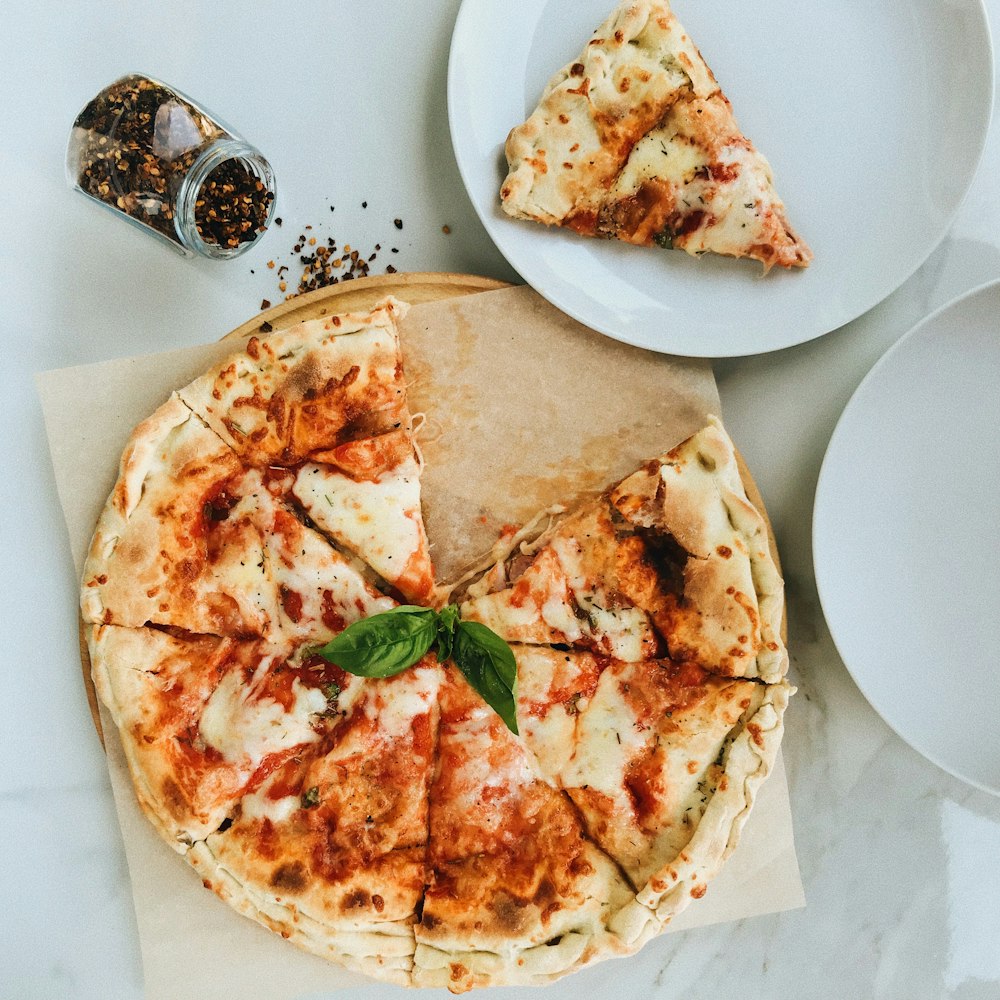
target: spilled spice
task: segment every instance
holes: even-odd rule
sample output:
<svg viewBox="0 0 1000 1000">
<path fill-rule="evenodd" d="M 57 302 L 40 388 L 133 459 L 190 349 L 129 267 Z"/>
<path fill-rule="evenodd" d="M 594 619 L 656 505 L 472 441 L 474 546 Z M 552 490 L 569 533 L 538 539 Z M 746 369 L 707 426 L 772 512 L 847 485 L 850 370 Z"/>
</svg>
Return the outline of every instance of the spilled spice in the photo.
<svg viewBox="0 0 1000 1000">
<path fill-rule="evenodd" d="M 300 294 L 343 282 L 369 276 L 383 248 L 382 243 L 376 243 L 369 252 L 362 251 L 356 244 L 340 243 L 333 236 L 324 238 L 317 234 L 313 226 L 305 226 L 292 247 L 289 255 L 294 262 L 291 269 L 286 265 L 278 266 L 275 260 L 267 261 L 267 268 L 277 271 L 278 288 L 286 300 Z M 297 286 L 290 290 L 290 282 L 283 276 L 290 271 L 299 271 Z M 388 265 L 384 272 L 390 274 L 398 272 L 394 266 Z M 402 229 L 402 220 L 397 218 L 392 221 L 397 229 Z M 398 253 L 398 247 L 391 247 L 389 252 Z M 367 201 L 362 201 L 362 207 L 367 208 Z"/>
</svg>

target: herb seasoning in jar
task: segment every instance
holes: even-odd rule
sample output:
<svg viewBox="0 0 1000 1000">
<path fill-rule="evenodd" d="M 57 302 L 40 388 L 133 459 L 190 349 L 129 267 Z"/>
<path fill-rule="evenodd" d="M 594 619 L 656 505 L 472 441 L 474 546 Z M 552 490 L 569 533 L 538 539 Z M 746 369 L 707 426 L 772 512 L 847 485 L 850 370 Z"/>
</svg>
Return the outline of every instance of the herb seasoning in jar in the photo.
<svg viewBox="0 0 1000 1000">
<path fill-rule="evenodd" d="M 185 254 L 229 259 L 251 247 L 267 228 L 274 210 L 275 192 L 272 168 L 257 150 L 190 99 L 162 83 L 141 75 L 129 75 L 109 85 L 90 101 L 74 122 L 67 152 L 67 171 L 71 185 Z"/>
</svg>

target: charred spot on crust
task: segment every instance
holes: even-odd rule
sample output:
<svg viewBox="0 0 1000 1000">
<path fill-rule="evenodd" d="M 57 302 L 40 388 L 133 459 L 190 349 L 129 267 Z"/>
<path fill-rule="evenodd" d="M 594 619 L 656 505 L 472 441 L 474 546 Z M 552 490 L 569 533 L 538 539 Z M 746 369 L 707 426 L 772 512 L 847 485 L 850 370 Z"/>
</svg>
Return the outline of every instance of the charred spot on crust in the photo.
<svg viewBox="0 0 1000 1000">
<path fill-rule="evenodd" d="M 366 907 L 372 902 L 372 898 L 369 893 L 362 889 L 357 889 L 346 896 L 341 907 L 345 910 Z"/>
<path fill-rule="evenodd" d="M 524 912 L 525 902 L 515 898 L 504 892 L 500 892 L 493 901 L 491 908 L 500 927 L 506 930 L 515 931 L 519 930 L 524 920 Z"/>
<path fill-rule="evenodd" d="M 282 864 L 272 873 L 270 884 L 273 888 L 291 892 L 301 892 L 306 886 L 308 881 L 306 869 L 301 860 Z"/>
</svg>

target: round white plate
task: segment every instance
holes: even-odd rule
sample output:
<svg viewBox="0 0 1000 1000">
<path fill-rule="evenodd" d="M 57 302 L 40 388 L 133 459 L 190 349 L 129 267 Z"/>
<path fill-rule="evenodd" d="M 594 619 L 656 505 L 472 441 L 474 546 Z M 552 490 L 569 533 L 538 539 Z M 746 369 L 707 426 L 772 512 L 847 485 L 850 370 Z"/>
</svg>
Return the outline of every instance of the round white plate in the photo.
<svg viewBox="0 0 1000 1000">
<path fill-rule="evenodd" d="M 506 217 L 499 206 L 499 190 L 507 169 L 502 146 L 510 129 L 531 114 L 550 75 L 575 58 L 614 5 L 614 0 L 464 0 L 455 26 L 448 75 L 449 120 L 459 169 L 481 220 L 502 253 L 529 284 L 560 309 L 589 326 L 621 341 L 663 352 L 703 357 L 752 355 L 804 342 L 849 322 L 891 293 L 922 263 L 944 235 L 974 175 L 989 123 L 994 85 L 989 27 L 981 0 L 844 0 L 833 5 L 792 0 L 675 0 L 674 10 L 729 97 L 741 127 L 770 162 L 791 222 L 816 253 L 806 271 L 763 273 L 760 264 L 582 238 L 572 233 Z"/>
<path fill-rule="evenodd" d="M 883 718 L 910 745 L 950 773 L 985 790 L 1000 794 L 1000 528 L 1000 281 L 971 291 L 927 318 L 895 344 L 872 369 L 847 405 L 832 437 L 819 477 L 812 528 L 815 570 L 822 605 L 835 644 L 860 689 Z"/>
</svg>

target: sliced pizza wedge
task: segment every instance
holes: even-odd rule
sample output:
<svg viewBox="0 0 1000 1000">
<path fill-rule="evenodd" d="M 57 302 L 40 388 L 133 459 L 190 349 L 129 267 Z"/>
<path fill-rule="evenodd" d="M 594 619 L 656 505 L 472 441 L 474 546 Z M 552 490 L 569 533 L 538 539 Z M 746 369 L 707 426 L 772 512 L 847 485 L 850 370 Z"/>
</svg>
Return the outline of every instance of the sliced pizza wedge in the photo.
<svg viewBox="0 0 1000 1000">
<path fill-rule="evenodd" d="M 665 638 L 671 659 L 693 662 L 713 672 L 729 676 L 758 677 L 769 682 L 779 682 L 788 669 L 787 652 L 781 635 L 784 610 L 783 581 L 772 556 L 765 519 L 747 498 L 733 444 L 721 424 L 714 416 L 702 430 L 621 482 L 608 493 L 612 508 L 645 544 L 664 581 L 674 577 L 676 585 L 635 599 L 648 610 L 659 633 Z"/>
<path fill-rule="evenodd" d="M 549 777 L 568 793 L 583 817 L 588 835 L 620 865 L 637 891 L 636 904 L 653 912 L 661 924 L 706 892 L 707 885 L 735 847 L 758 787 L 771 770 L 781 738 L 783 713 L 790 690 L 787 685 L 713 676 L 692 665 L 653 660 L 630 663 L 596 657 L 589 653 L 515 646 L 518 668 L 518 722 L 522 736 Z M 627 940 L 643 925 L 631 903 L 609 924 Z"/>
<path fill-rule="evenodd" d="M 99 521 L 84 571 L 81 608 L 86 623 L 141 627 L 150 624 L 180 628 L 186 632 L 244 639 L 256 636 L 282 641 L 297 638 L 325 642 L 354 620 L 390 608 L 395 602 L 368 582 L 356 566 L 284 505 L 280 486 L 256 469 L 245 469 L 230 448 L 175 396 L 137 430 L 124 454 L 119 481 Z"/>
<path fill-rule="evenodd" d="M 397 322 L 408 307 L 389 297 L 369 312 L 345 314 L 304 322 L 264 337 L 252 337 L 246 346 L 179 391 L 179 395 L 233 449 L 245 465 L 265 471 L 285 484 L 290 502 L 301 504 L 315 522 L 333 541 L 361 559 L 409 601 L 427 601 L 434 592 L 433 572 L 420 509 L 419 465 L 407 402 Z"/>
<path fill-rule="evenodd" d="M 413 962 L 414 932 L 424 888 L 428 822 L 428 793 L 433 771 L 440 669 L 431 656 L 414 668 L 391 678 L 348 682 L 358 687 L 342 720 L 317 744 L 287 761 L 240 801 L 226 824 L 192 847 L 187 855 L 208 886 L 240 912 L 267 925 L 305 949 L 380 978 L 408 985 Z"/>
<path fill-rule="evenodd" d="M 780 635 L 783 610 L 783 584 L 769 552 L 766 524 L 746 497 L 731 441 L 714 419 L 703 430 L 576 511 L 540 537 L 528 558 L 518 554 L 491 569 L 471 590 L 462 608 L 463 617 L 483 622 L 509 642 L 575 646 L 629 661 L 662 657 L 695 664 L 716 674 L 779 681 L 787 669 L 787 655 Z"/>
<path fill-rule="evenodd" d="M 576 812 L 563 794 L 539 776 L 533 756 L 451 666 L 441 686 L 437 771 L 430 792 L 428 863 L 429 874 L 420 921 L 415 929 L 417 943 L 413 981 L 417 986 L 446 986 L 454 992 L 492 984 L 545 984 L 599 957 L 625 952 L 621 943 L 605 929 L 608 919 L 633 899 L 633 892 L 614 864 L 586 838 Z"/>
<path fill-rule="evenodd" d="M 790 268 L 808 266 L 813 254 L 792 229 L 774 186 L 771 167 L 738 127 L 730 105 L 706 63 L 665 0 L 624 0 L 597 30 L 579 57 L 554 75 L 533 114 L 510 132 L 505 145 L 509 171 L 500 191 L 503 210 L 515 217 L 567 227 L 583 235 L 619 239 L 634 244 L 681 248 L 693 255 L 707 251 Z"/>
<path fill-rule="evenodd" d="M 490 570 L 483 579 L 484 586 L 473 585 L 461 610 L 464 619 L 480 621 L 509 642 L 576 645 L 621 659 L 636 660 L 657 655 L 663 646 L 649 615 L 628 595 L 624 578 L 633 576 L 637 546 L 618 537 L 605 497 L 570 514 L 544 536 L 536 553 L 527 561 L 517 556 Z"/>
<path fill-rule="evenodd" d="M 304 651 L 259 640 L 243 640 L 195 635 L 171 628 L 128 628 L 100 624 L 89 630 L 89 652 L 96 689 L 117 726 L 141 806 L 164 838 L 179 852 L 214 832 L 229 818 L 240 799 L 293 757 L 318 744 L 336 727 L 364 684 L 320 658 L 303 655 Z"/>
<path fill-rule="evenodd" d="M 263 636 L 273 630 L 280 614 L 278 593 L 269 575 L 265 541 L 259 515 L 261 505 L 270 506 L 272 500 L 258 474 L 245 471 L 236 455 L 175 395 L 135 430 L 122 456 L 118 481 L 99 519 L 84 568 L 80 606 L 86 623 L 141 627 L 148 623 L 175 626 L 190 632 L 238 637 Z"/>
</svg>

